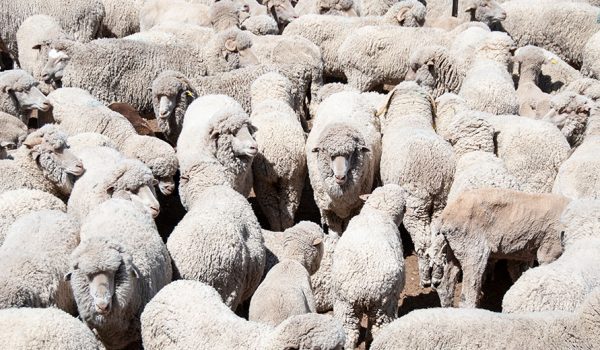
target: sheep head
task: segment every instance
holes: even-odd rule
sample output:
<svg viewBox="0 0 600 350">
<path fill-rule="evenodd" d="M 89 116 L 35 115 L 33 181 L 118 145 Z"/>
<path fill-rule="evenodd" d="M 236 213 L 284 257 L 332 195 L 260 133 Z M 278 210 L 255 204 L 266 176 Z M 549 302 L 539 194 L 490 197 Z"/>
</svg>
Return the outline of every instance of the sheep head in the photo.
<svg viewBox="0 0 600 350">
<path fill-rule="evenodd" d="M 398 227 L 402 221 L 406 207 L 406 192 L 399 185 L 393 184 L 387 184 L 374 190 L 372 194 L 361 195 L 360 198 L 365 201 L 365 203 L 362 210 L 376 210 L 384 213 L 389 216 Z"/>
<path fill-rule="evenodd" d="M 298 17 L 297 13 L 289 0 L 266 0 L 263 4 L 267 7 L 267 11 L 271 14 L 278 24 L 281 32 L 285 26 Z"/>
<path fill-rule="evenodd" d="M 252 65 L 257 64 L 258 60 L 252 50 L 252 40 L 250 35 L 236 28 L 223 31 L 215 35 L 207 45 L 209 51 L 207 51 L 208 58 L 207 67 L 209 71 L 207 73 L 210 75 Z"/>
<path fill-rule="evenodd" d="M 424 25 L 426 13 L 426 9 L 423 4 L 416 0 L 404 0 L 395 4 L 389 8 L 384 17 L 388 23 L 405 27 L 421 27 Z"/>
<path fill-rule="evenodd" d="M 73 44 L 70 40 L 62 40 L 48 41 L 44 42 L 41 46 L 40 53 L 47 56 L 48 58 L 42 72 L 42 79 L 48 84 L 52 84 L 54 83 L 60 85 L 60 82 L 64 75 L 64 71 L 71 59 L 70 50 Z"/>
<path fill-rule="evenodd" d="M 586 127 L 594 102 L 586 97 L 570 91 L 565 91 L 552 97 L 550 104 L 551 110 L 542 118 L 556 125 L 561 131 L 572 147 L 578 146 L 583 140 Z"/>
<path fill-rule="evenodd" d="M 341 195 L 345 188 L 358 181 L 362 173 L 361 168 L 364 161 L 364 154 L 371 151 L 367 146 L 362 134 L 357 130 L 343 123 L 335 123 L 330 125 L 322 131 L 318 139 L 317 146 L 312 148 L 310 152 L 317 153 L 317 156 L 320 176 L 330 189 L 333 189 Z"/>
<path fill-rule="evenodd" d="M 267 350 L 296 349 L 311 349 L 332 350 L 342 350 L 345 342 L 345 333 L 340 323 L 331 316 L 310 313 L 306 314 L 293 316 L 284 321 L 262 340 L 259 348 Z"/>
<path fill-rule="evenodd" d="M 506 19 L 506 12 L 500 5 L 497 1 L 493 0 L 471 0 L 467 2 L 464 11 L 470 13 L 470 21 L 477 21 L 482 22 L 490 26 L 493 24 L 498 23 Z"/>
<path fill-rule="evenodd" d="M 9 95 L 13 99 L 15 108 L 11 114 L 22 114 L 22 112 L 35 109 L 45 112 L 51 108 L 51 104 L 48 100 L 37 87 L 39 84 L 30 74 L 22 70 L 18 69 L 0 73 L 0 93 Z M 28 120 L 21 120 L 26 124 Z"/>
<path fill-rule="evenodd" d="M 490 32 L 485 39 L 476 49 L 475 54 L 476 59 L 488 59 L 494 61 L 507 67 L 507 69 L 512 62 L 512 55 L 516 50 L 516 45 L 512 38 L 509 37 L 506 33 L 498 32 Z"/>
<path fill-rule="evenodd" d="M 126 307 L 135 292 L 135 284 L 134 280 L 140 277 L 140 273 L 133 263 L 131 255 L 127 253 L 123 247 L 118 244 L 99 237 L 94 237 L 83 242 L 71 253 L 71 270 L 65 275 L 65 279 L 70 282 L 80 314 L 85 321 L 94 325 L 99 325 L 103 324 L 115 308 L 122 310 Z"/>
<path fill-rule="evenodd" d="M 80 159 L 75 156 L 68 148 L 66 134 L 62 133 L 56 126 L 49 124 L 39 129 L 28 136 L 23 143 L 23 147 L 27 149 L 29 156 L 36 162 L 46 178 L 58 186 L 62 193 L 66 195 L 70 194 L 74 181 L 74 177 L 82 175 L 84 171 L 83 165 Z"/>
<path fill-rule="evenodd" d="M 249 118 L 243 110 L 235 111 L 225 108 L 216 112 L 212 118 L 209 133 L 209 142 L 212 146 L 212 152 L 221 163 L 235 172 L 244 171 L 247 166 L 251 165 L 253 159 L 258 152 L 258 146 L 253 136 L 255 129 L 250 122 Z"/>
<path fill-rule="evenodd" d="M 231 28 L 239 28 L 240 24 L 240 9 L 238 5 L 233 2 L 228 0 L 217 2 L 211 5 L 210 10 L 210 22 L 214 30 L 218 32 L 224 30 Z M 246 9 L 242 6 L 242 10 Z"/>
<path fill-rule="evenodd" d="M 312 222 L 307 221 L 303 221 L 286 230 L 284 234 L 285 236 L 283 246 L 283 254 L 285 258 L 293 259 L 299 262 L 306 268 L 311 276 L 319 269 L 321 260 L 324 253 L 324 243 L 323 245 L 324 235 L 323 231 L 319 226 Z"/>
<path fill-rule="evenodd" d="M 193 101 L 197 97 L 197 93 L 193 88 L 191 83 L 182 73 L 174 71 L 165 71 L 159 75 L 153 82 L 151 87 L 153 103 L 153 107 L 158 126 L 162 132 L 166 134 L 171 132 L 173 128 L 173 124 L 182 124 L 184 120 L 177 120 L 176 110 L 177 106 L 186 109 Z M 181 113 L 181 119 L 183 119 L 183 113 Z"/>
</svg>

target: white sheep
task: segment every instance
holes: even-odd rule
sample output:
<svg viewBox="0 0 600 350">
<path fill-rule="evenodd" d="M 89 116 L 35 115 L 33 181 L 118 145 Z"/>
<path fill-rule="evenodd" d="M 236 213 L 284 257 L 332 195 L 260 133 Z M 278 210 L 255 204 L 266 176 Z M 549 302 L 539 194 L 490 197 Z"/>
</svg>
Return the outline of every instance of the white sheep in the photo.
<svg viewBox="0 0 600 350">
<path fill-rule="evenodd" d="M 425 253 L 429 246 L 430 228 L 431 220 L 439 215 L 444 207 L 454 174 L 456 160 L 451 145 L 433 130 L 432 101 L 425 91 L 413 82 L 403 82 L 397 86 L 388 95 L 388 100 L 382 116 L 383 148 L 381 160 L 381 179 L 384 184 L 396 184 L 401 186 L 407 191 L 406 202 L 406 212 L 404 216 L 403 223 L 410 235 L 419 259 L 419 274 L 422 286 L 428 286 L 431 280 L 428 273 L 429 262 Z"/>
<path fill-rule="evenodd" d="M 270 228 L 275 231 L 282 231 L 292 226 L 294 221 L 294 216 L 299 204 L 307 172 L 306 164 L 305 147 L 305 135 L 300 122 L 292 107 L 292 86 L 289 80 L 277 73 L 267 73 L 254 81 L 251 86 L 252 106 L 251 123 L 257 130 L 254 135 L 257 144 L 258 152 L 252 164 L 254 192 L 259 205 L 269 221 Z"/>
<path fill-rule="evenodd" d="M 373 186 L 378 163 L 381 156 L 381 137 L 379 129 L 379 122 L 375 116 L 375 110 L 369 103 L 366 98 L 355 92 L 342 92 L 330 96 L 319 105 L 314 123 L 306 143 L 306 153 L 309 176 L 314 192 L 315 201 L 320 210 L 322 223 L 328 225 L 330 234 L 341 235 L 348 222 L 358 211 L 362 204 L 359 195 L 370 193 Z"/>
<path fill-rule="evenodd" d="M 249 308 L 248 320 L 276 326 L 292 316 L 307 313 L 316 312 L 316 310 L 310 278 L 319 268 L 323 252 L 323 233 L 315 223 L 304 222 L 295 226 L 295 229 L 283 233 L 282 250 L 277 258 L 278 262 L 270 269 L 252 297 Z"/>
<path fill-rule="evenodd" d="M 167 249 L 161 239 L 151 216 L 129 201 L 118 199 L 111 199 L 97 206 L 93 214 L 87 216 L 81 225 L 81 242 L 71 255 L 71 269 L 65 278 L 70 281 L 80 317 L 95 332 L 107 348 L 121 348 L 140 341 L 140 316 L 146 304 L 159 290 L 170 282 L 172 277 L 171 262 Z"/>
<path fill-rule="evenodd" d="M 1 112 L 0 113 L 0 159 L 5 159 L 9 157 L 9 151 L 20 147 L 27 135 L 27 126 L 20 120 L 11 115 Z"/>
<path fill-rule="evenodd" d="M 77 315 L 77 309 L 71 288 L 68 282 L 64 280 L 64 275 L 70 270 L 69 256 L 79 243 L 79 226 L 76 220 L 61 211 L 53 210 L 40 210 L 24 215 L 17 219 L 8 231 L 6 238 L 0 249 L 0 277 L 3 282 L 0 286 L 0 308 L 21 307 L 56 307 L 73 315 Z"/>
<path fill-rule="evenodd" d="M 220 349 L 277 350 L 285 348 L 335 350 L 342 349 L 344 341 L 343 329 L 332 317 L 313 313 L 293 316 L 276 327 L 248 321 L 234 314 L 222 301 L 218 292 L 208 285 L 194 281 L 175 281 L 166 287 L 147 305 L 142 316 L 142 335 L 144 348 L 149 350 L 182 348 L 193 349 Z"/>
<path fill-rule="evenodd" d="M 23 70 L 18 69 L 0 72 L 0 111 L 17 117 L 27 125 L 29 120 L 29 114 L 32 110 L 47 111 L 50 109 L 51 105 L 47 98 L 41 92 L 37 87 L 38 83 L 31 75 Z"/>
<path fill-rule="evenodd" d="M 114 37 L 121 38 L 140 31 L 139 13 L 141 8 L 145 1 L 143 0 L 101 0 L 105 9 L 105 15 L 102 21 L 99 33 L 101 37 Z"/>
<path fill-rule="evenodd" d="M 175 278 L 201 281 L 216 288 L 226 304 L 234 311 L 242 301 L 249 299 L 260 283 L 265 264 L 265 249 L 261 230 L 255 215 L 247 200 L 232 188 L 233 180 L 231 176 L 227 176 L 225 168 L 213 159 L 209 158 L 198 162 L 182 172 L 179 191 L 182 201 L 188 212 L 174 229 L 166 242 L 173 261 Z"/>
<path fill-rule="evenodd" d="M 466 67 L 451 54 L 447 48 L 443 46 L 432 45 L 416 50 L 410 57 L 409 62 L 411 73 L 415 73 L 414 80 L 431 94 L 435 99 L 445 93 L 457 93 L 460 89 L 464 79 Z"/>
<path fill-rule="evenodd" d="M 496 313 L 485 310 L 469 309 L 443 309 L 437 308 L 414 311 L 394 322 L 384 329 L 372 344 L 372 350 L 410 349 L 473 349 L 477 348 L 496 349 L 517 349 L 522 348 L 544 350 L 549 348 L 570 349 L 594 349 L 599 341 L 600 320 L 598 310 L 600 306 L 600 290 L 595 290 L 575 312 L 554 312 L 511 314 Z"/>
<path fill-rule="evenodd" d="M 358 16 L 354 4 L 354 0 L 299 0 L 294 7 L 297 13 L 300 17 L 309 14 L 331 15 L 350 16 Z"/>
<path fill-rule="evenodd" d="M 72 189 L 75 177 L 81 175 L 84 171 L 81 161 L 69 150 L 66 142 L 67 138 L 55 125 L 47 125 L 28 135 L 23 144 L 13 155 L 14 160 L 0 160 L 0 192 L 22 188 L 37 189 L 47 192 L 62 199 L 68 197 Z"/>
<path fill-rule="evenodd" d="M 241 22 L 240 29 L 248 31 L 257 36 L 262 35 L 276 35 L 279 33 L 279 29 L 277 23 L 272 16 L 267 15 L 263 14 L 264 15 L 254 15 L 249 17 Z"/>
<path fill-rule="evenodd" d="M 491 188 L 484 188 L 464 192 L 446 207 L 432 228 L 432 249 L 440 252 L 445 243 L 452 250 L 453 259 L 449 254 L 443 263 L 461 267 L 463 278 L 460 307 L 476 307 L 479 301 L 483 277 L 490 258 L 516 260 L 527 262 L 536 260 L 541 264 L 547 264 L 557 259 L 562 253 L 561 228 L 560 217 L 570 200 L 562 196 L 550 194 L 532 194 L 511 190 Z M 432 275 L 437 275 L 436 270 L 446 268 L 438 265 L 434 258 Z M 454 280 L 454 276 L 444 276 L 445 279 Z M 450 293 L 455 289 L 444 286 Z"/>
<path fill-rule="evenodd" d="M 559 128 L 569 143 L 572 148 L 578 147 L 583 140 L 590 115 L 595 104 L 591 99 L 572 91 L 566 90 L 553 95 L 550 99 L 549 104 L 550 109 L 543 119 L 551 122 Z"/>
<path fill-rule="evenodd" d="M 338 242 L 333 255 L 333 261 L 331 274 L 334 293 L 334 315 L 344 326 L 346 334 L 346 349 L 353 349 L 357 346 L 360 326 L 363 315 L 368 315 L 370 332 L 376 337 L 380 329 L 396 318 L 398 303 L 404 284 L 404 263 L 402 243 L 398 227 L 402 221 L 405 210 L 405 191 L 398 185 L 388 184 L 373 191 L 366 201 L 360 213 L 351 220 L 345 232 Z"/>
<path fill-rule="evenodd" d="M 52 308 L 41 309 L 37 308 L 13 308 L 0 311 L 0 340 L 5 347 L 11 349 L 22 349 L 41 350 L 49 348 L 58 348 L 66 350 L 103 350 L 104 346 L 97 340 L 92 330 L 87 327 L 77 319 L 60 310 Z"/>
<path fill-rule="evenodd" d="M 516 50 L 513 60 L 518 66 L 518 87 L 516 91 L 519 102 L 519 115 L 539 119 L 547 114 L 550 109 L 550 95 L 541 91 L 539 85 L 539 79 L 542 72 L 542 66 L 547 61 L 541 49 L 533 46 L 526 46 Z"/>
</svg>

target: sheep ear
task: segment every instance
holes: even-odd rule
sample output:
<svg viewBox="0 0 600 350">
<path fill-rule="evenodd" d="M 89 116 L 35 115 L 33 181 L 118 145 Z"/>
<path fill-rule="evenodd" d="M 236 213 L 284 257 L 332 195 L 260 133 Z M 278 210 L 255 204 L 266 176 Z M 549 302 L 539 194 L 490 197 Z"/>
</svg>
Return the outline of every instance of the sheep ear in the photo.
<svg viewBox="0 0 600 350">
<path fill-rule="evenodd" d="M 361 152 L 365 153 L 367 152 L 371 152 L 371 151 L 368 147 L 364 146 L 360 148 Z"/>
<path fill-rule="evenodd" d="M 235 39 L 227 39 L 224 45 L 228 52 L 233 52 L 237 51 L 237 45 Z"/>
<path fill-rule="evenodd" d="M 132 263 L 131 266 L 131 271 L 137 280 L 138 279 L 139 279 L 141 274 L 138 268 Z"/>
<path fill-rule="evenodd" d="M 386 99 L 382 107 L 377 111 L 376 116 L 379 117 L 380 117 L 386 114 L 387 110 L 392 99 L 392 98 L 397 90 L 396 88 L 395 88 L 391 90 L 386 97 Z"/>
<path fill-rule="evenodd" d="M 33 48 L 31 49 L 36 50 L 41 50 L 41 46 L 42 46 L 41 44 L 37 44 L 31 47 Z"/>
<path fill-rule="evenodd" d="M 396 16 L 396 18 L 399 24 L 402 25 L 406 19 L 407 16 L 409 12 L 410 8 L 406 7 L 401 9 L 400 9 Z"/>
<path fill-rule="evenodd" d="M 71 280 L 72 272 L 73 271 L 70 271 L 66 273 L 63 278 L 65 281 L 69 281 Z"/>
<path fill-rule="evenodd" d="M 211 131 L 210 135 L 210 139 L 215 140 L 219 137 L 220 133 L 216 130 L 212 130 L 214 131 Z"/>
<path fill-rule="evenodd" d="M 370 196 L 370 194 L 362 194 L 364 195 L 360 195 L 359 197 L 362 201 L 366 202 Z"/>
<path fill-rule="evenodd" d="M 319 147 L 315 147 L 313 148 L 312 148 L 311 152 L 316 153 L 320 152 L 320 148 Z"/>
<path fill-rule="evenodd" d="M 316 246 L 322 243 L 323 241 L 324 240 L 320 237 L 316 238 L 312 243 L 313 246 Z"/>
<path fill-rule="evenodd" d="M 565 232 L 563 229 L 560 233 L 560 241 L 562 246 L 564 247 L 565 243 Z"/>
<path fill-rule="evenodd" d="M 114 193 L 114 186 L 111 186 L 107 188 L 106 191 L 109 196 L 112 197 Z"/>
<path fill-rule="evenodd" d="M 426 65 L 429 66 L 433 66 L 434 64 L 433 60 L 431 59 L 427 61 Z"/>
</svg>

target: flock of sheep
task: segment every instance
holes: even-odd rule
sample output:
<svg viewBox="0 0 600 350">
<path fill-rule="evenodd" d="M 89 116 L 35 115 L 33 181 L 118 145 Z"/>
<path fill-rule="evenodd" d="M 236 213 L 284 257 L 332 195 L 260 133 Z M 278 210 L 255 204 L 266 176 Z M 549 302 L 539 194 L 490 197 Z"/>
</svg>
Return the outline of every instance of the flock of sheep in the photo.
<svg viewBox="0 0 600 350">
<path fill-rule="evenodd" d="M 600 349 L 600 80 L 600 0 L 460 0 L 455 17 L 451 0 L 221 0 L 0 0 L 0 347 L 8 349 L 354 349 L 365 341 L 370 349 Z M 398 319 L 399 298 L 405 286 L 407 247 L 403 247 L 400 226 L 409 233 L 417 259 L 420 285 L 436 290 L 442 308 L 416 310 Z M 479 309 L 483 286 L 499 260 L 504 260 L 513 283 L 502 299 L 502 313 Z M 158 231 L 155 219 L 175 200 L 187 211 L 166 234 Z M 297 220 L 302 196 L 312 193 L 320 214 L 320 223 Z"/>
</svg>

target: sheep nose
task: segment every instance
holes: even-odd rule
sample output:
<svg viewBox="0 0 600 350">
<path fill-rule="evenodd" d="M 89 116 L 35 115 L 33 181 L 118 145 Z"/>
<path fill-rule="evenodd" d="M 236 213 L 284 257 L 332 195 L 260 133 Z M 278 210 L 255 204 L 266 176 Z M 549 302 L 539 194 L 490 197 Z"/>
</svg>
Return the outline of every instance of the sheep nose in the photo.
<svg viewBox="0 0 600 350">
<path fill-rule="evenodd" d="M 247 155 L 250 156 L 254 156 L 258 153 L 258 149 L 257 144 L 251 144 L 246 151 Z"/>
<path fill-rule="evenodd" d="M 109 312 L 110 310 L 110 303 L 105 301 L 95 302 L 96 311 L 101 314 L 105 314 Z"/>
<path fill-rule="evenodd" d="M 48 111 L 51 107 L 52 106 L 50 102 L 48 101 L 43 101 L 41 105 L 40 110 L 44 112 Z"/>
<path fill-rule="evenodd" d="M 169 115 L 170 114 L 168 110 L 162 110 L 161 112 L 160 110 L 159 117 L 163 119 L 167 119 Z"/>
<path fill-rule="evenodd" d="M 346 176 L 344 175 L 335 175 L 335 179 L 336 183 L 341 184 L 343 184 L 346 180 Z"/>
<path fill-rule="evenodd" d="M 150 210 L 153 218 L 155 218 L 159 215 L 160 211 L 160 208 L 156 206 L 152 205 L 151 207 L 150 205 Z"/>
</svg>

